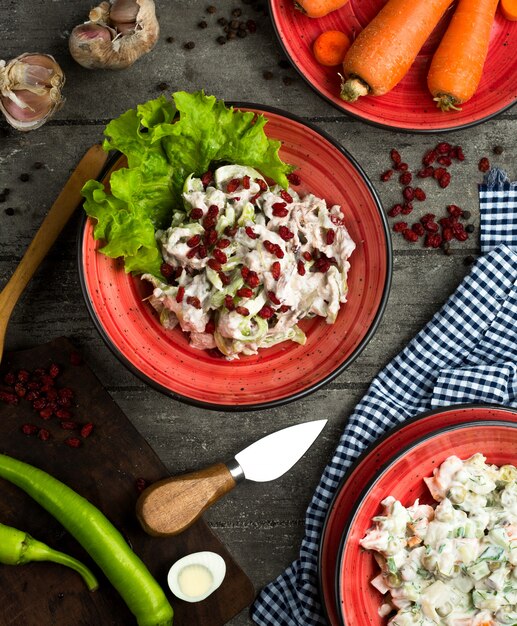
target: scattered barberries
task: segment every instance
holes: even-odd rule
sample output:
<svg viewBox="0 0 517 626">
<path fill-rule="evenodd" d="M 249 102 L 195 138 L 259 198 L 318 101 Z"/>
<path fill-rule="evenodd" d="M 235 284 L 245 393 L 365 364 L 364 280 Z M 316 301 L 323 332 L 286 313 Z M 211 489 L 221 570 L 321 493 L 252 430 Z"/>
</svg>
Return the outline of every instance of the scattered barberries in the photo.
<svg viewBox="0 0 517 626">
<path fill-rule="evenodd" d="M 418 241 L 419 237 L 418 234 L 411 229 L 406 229 L 403 231 L 403 235 L 406 240 L 413 243 L 417 241 Z"/>
<path fill-rule="evenodd" d="M 402 159 L 400 154 L 397 150 L 393 148 L 390 152 L 390 156 L 393 162 L 396 164 L 400 163 Z"/>
<path fill-rule="evenodd" d="M 295 173 L 289 173 L 291 174 L 287 174 L 287 178 L 290 183 L 294 186 L 297 186 L 301 184 L 301 180 L 299 175 Z"/>
<path fill-rule="evenodd" d="M 419 187 L 416 187 L 414 190 L 414 197 L 419 201 L 425 201 L 426 199 L 426 195 L 424 191 L 424 190 Z"/>
<path fill-rule="evenodd" d="M 394 170 L 392 169 L 390 169 L 381 174 L 380 179 L 382 182 L 386 182 L 390 180 L 394 172 Z"/>
<path fill-rule="evenodd" d="M 422 236 L 425 234 L 425 230 L 424 226 L 421 223 L 417 222 L 411 226 L 411 228 L 418 236 Z"/>
<path fill-rule="evenodd" d="M 274 314 L 274 310 L 270 307 L 266 305 L 264 305 L 258 312 L 259 317 L 264 318 L 262 319 L 267 319 L 271 318 Z"/>
<path fill-rule="evenodd" d="M 403 185 L 408 185 L 411 183 L 412 179 L 412 175 L 409 171 L 405 171 L 400 175 L 399 180 L 399 182 Z"/>
<path fill-rule="evenodd" d="M 484 173 L 490 170 L 490 163 L 488 158 L 486 157 L 482 157 L 484 158 L 481 158 L 478 164 L 478 170 Z"/>
<path fill-rule="evenodd" d="M 396 204 L 392 206 L 392 208 L 388 211 L 388 215 L 391 217 L 395 217 L 399 215 L 402 211 L 403 208 L 401 204 Z"/>
</svg>

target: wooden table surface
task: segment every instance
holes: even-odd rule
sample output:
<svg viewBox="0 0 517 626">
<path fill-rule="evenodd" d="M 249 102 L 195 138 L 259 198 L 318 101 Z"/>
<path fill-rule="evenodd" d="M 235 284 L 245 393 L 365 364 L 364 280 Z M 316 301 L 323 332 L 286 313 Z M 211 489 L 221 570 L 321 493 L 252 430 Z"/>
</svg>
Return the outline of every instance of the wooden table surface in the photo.
<svg viewBox="0 0 517 626">
<path fill-rule="evenodd" d="M 487 155 L 517 178 L 516 108 L 512 109 L 480 126 L 446 135 L 419 135 L 383 131 L 340 113 L 316 95 L 293 69 L 278 64 L 285 59 L 262 0 L 259 7 L 236 1 L 214 0 L 216 15 L 207 15 L 207 0 L 157 1 L 161 32 L 156 48 L 131 68 L 120 72 L 89 71 L 78 66 L 68 54 L 67 39 L 73 26 L 84 21 L 91 4 L 85 0 L 0 2 L 1 58 L 8 60 L 24 52 L 46 52 L 55 56 L 66 74 L 66 103 L 56 116 L 40 129 L 27 134 L 16 132 L 0 121 L 0 191 L 10 188 L 8 200 L 0 206 L 0 286 L 7 281 L 49 208 L 85 149 L 101 139 L 105 123 L 122 112 L 161 93 L 159 85 L 166 82 L 168 91 L 201 89 L 227 100 L 255 102 L 280 107 L 316 124 L 343 144 L 361 164 L 374 183 L 386 209 L 400 199 L 398 185 L 381 185 L 378 175 L 389 166 L 389 149 L 396 146 L 410 163 L 418 163 L 424 151 L 441 139 L 462 145 L 468 160 L 458 169 L 449 188 L 414 212 L 419 216 L 430 209 L 442 214 L 446 204 L 456 203 L 471 211 L 476 232 L 466 243 L 453 245 L 451 256 L 410 243 L 393 233 L 394 257 L 393 283 L 387 309 L 375 336 L 356 361 L 336 380 L 303 400 L 276 409 L 238 414 L 209 411 L 181 404 L 152 389 L 126 370 L 105 346 L 87 313 L 78 282 L 76 240 L 79 213 L 73 218 L 28 287 L 11 318 L 6 344 L 8 349 L 23 348 L 66 334 L 76 343 L 109 392 L 173 473 L 194 469 L 228 457 L 263 434 L 308 418 L 328 417 L 329 424 L 303 461 L 276 482 L 245 484 L 207 513 L 208 521 L 252 579 L 257 590 L 278 575 L 295 558 L 303 532 L 305 510 L 325 464 L 331 456 L 347 418 L 377 372 L 396 355 L 441 306 L 470 269 L 464 258 L 479 254 L 477 184 L 482 178 L 476 167 L 480 156 Z M 257 33 L 219 45 L 215 39 L 223 33 L 215 20 L 237 7 L 257 23 Z M 251 624 L 246 610 L 231 622 L 232 626 Z M 503 154 L 495 158 L 491 151 L 496 144 L 504 147 Z M 20 181 L 21 173 L 30 173 L 29 182 Z M 204 30 L 197 25 L 205 18 L 209 26 Z M 194 49 L 184 49 L 187 40 L 195 43 Z M 33 169 L 34 162 L 43 162 L 43 169 Z M 274 75 L 268 80 L 262 76 L 266 70 Z"/>
</svg>

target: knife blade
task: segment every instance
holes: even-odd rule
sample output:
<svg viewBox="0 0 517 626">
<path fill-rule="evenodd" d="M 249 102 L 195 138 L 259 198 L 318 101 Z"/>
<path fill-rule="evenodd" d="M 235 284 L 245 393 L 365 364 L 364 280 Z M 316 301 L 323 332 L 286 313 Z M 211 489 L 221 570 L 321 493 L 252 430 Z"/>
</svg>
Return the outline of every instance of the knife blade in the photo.
<svg viewBox="0 0 517 626">
<path fill-rule="evenodd" d="M 144 530 L 149 534 L 157 536 L 166 536 L 179 534 L 191 525 L 214 503 L 245 479 L 260 482 L 275 480 L 286 472 L 302 457 L 318 436 L 328 420 L 316 420 L 288 427 L 270 434 L 256 441 L 238 453 L 228 463 L 218 463 L 198 471 L 164 479 L 152 484 L 144 490 L 137 501 L 136 510 L 137 517 Z"/>
</svg>

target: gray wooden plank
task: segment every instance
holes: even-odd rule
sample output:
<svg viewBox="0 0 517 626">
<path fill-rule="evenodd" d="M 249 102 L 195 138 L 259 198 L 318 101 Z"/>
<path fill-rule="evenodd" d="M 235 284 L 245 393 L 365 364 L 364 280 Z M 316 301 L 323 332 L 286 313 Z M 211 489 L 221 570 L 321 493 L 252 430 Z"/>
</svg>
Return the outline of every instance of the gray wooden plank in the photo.
<svg viewBox="0 0 517 626">
<path fill-rule="evenodd" d="M 482 180 L 476 162 L 485 154 L 516 177 L 517 147 L 514 142 L 517 114 L 515 108 L 478 127 L 445 134 L 416 135 L 384 131 L 348 117 L 319 98 L 292 69 L 281 69 L 277 63 L 285 58 L 268 17 L 238 2 L 217 2 L 217 14 L 207 16 L 207 2 L 196 0 L 157 1 L 162 34 L 155 49 L 125 72 L 89 71 L 78 66 L 67 53 L 67 37 L 73 26 L 84 20 L 91 5 L 80 0 L 0 2 L 0 36 L 4 60 L 32 50 L 54 54 L 66 72 L 65 104 L 52 121 L 34 133 L 3 132 L 6 126 L 0 123 L 0 189 L 11 188 L 7 203 L 0 203 L 0 286 L 7 280 L 76 162 L 91 144 L 101 139 L 105 122 L 138 103 L 159 95 L 158 83 L 167 82 L 169 91 L 202 89 L 230 101 L 252 101 L 283 108 L 314 123 L 341 143 L 359 162 L 372 181 L 386 209 L 401 199 L 397 182 L 380 183 L 379 174 L 389 166 L 389 149 L 396 146 L 411 165 L 416 167 L 426 149 L 443 140 L 463 145 L 468 161 L 452 168 L 453 180 L 448 190 L 439 190 L 433 180 L 421 182 L 429 200 L 417 206 L 410 217 L 417 219 L 427 211 L 442 214 L 447 204 L 456 203 L 471 211 L 477 234 L 479 219 L 476 184 Z M 274 484 L 245 484 L 211 510 L 206 518 L 251 577 L 257 589 L 279 574 L 296 556 L 303 529 L 304 513 L 320 475 L 337 442 L 345 422 L 378 370 L 397 354 L 442 305 L 469 270 L 463 258 L 480 252 L 476 235 L 462 245 L 454 244 L 452 256 L 408 244 L 400 235 L 393 234 L 394 256 L 393 286 L 385 315 L 374 338 L 354 363 L 336 379 L 316 393 L 286 407 L 237 415 L 189 407 L 154 391 L 121 366 L 102 341 L 88 315 L 79 288 L 76 263 L 77 215 L 72 219 L 17 306 L 9 327 L 7 347 L 25 347 L 64 334 L 71 336 L 108 390 L 172 472 L 186 471 L 229 456 L 263 434 L 314 415 L 328 417 L 330 423 L 303 460 Z M 222 15 L 227 16 L 234 6 L 242 6 L 245 16 L 257 20 L 257 33 L 222 46 L 214 41 L 220 33 L 214 22 Z M 251 624 L 246 611 L 231 621 L 232 626 Z M 504 145 L 502 156 L 492 156 L 493 145 Z M 22 172 L 31 173 L 28 184 L 18 180 Z M 184 50 L 183 44 L 191 39 L 196 44 L 193 50 Z M 210 26 L 203 31 L 196 26 L 204 17 Z M 263 79 L 265 69 L 274 72 L 272 80 Z M 45 163 L 42 170 L 33 170 L 35 160 Z M 15 208 L 14 216 L 4 214 L 7 207 Z M 284 76 L 293 80 L 287 87 L 282 81 Z"/>
</svg>

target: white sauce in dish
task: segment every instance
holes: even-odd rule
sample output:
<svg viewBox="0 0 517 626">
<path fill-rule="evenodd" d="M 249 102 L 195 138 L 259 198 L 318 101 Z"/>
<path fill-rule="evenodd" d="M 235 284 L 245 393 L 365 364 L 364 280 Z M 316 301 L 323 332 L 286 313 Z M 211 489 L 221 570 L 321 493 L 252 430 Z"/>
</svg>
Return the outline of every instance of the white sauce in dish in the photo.
<svg viewBox="0 0 517 626">
<path fill-rule="evenodd" d="M 515 626 L 517 622 L 517 470 L 513 465 L 497 466 L 487 464 L 484 455 L 477 453 L 465 461 L 453 456 L 446 459 L 430 478 L 424 479 L 433 497 L 439 504 L 434 507 L 416 502 L 407 508 L 390 495 L 381 502 L 384 508 L 383 514 L 373 518 L 374 525 L 360 542 L 361 547 L 372 551 L 382 571 L 370 583 L 387 597 L 379 610 L 380 616 L 390 616 L 389 626 Z"/>
</svg>

